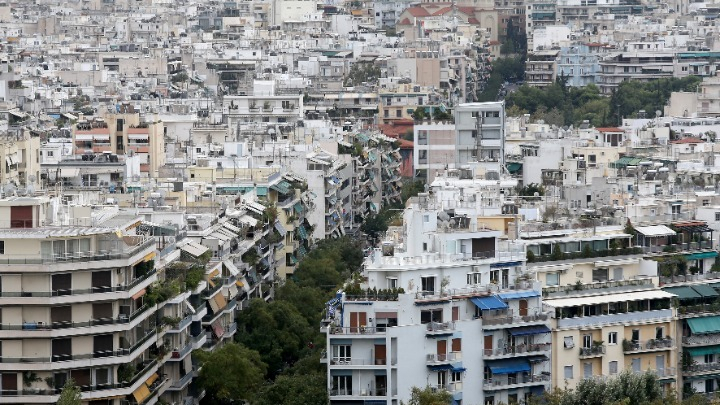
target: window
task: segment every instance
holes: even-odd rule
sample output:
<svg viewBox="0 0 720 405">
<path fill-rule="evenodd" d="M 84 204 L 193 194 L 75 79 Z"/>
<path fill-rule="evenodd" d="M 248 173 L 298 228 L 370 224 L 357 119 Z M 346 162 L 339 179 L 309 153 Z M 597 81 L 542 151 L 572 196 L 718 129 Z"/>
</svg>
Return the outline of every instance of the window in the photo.
<svg viewBox="0 0 720 405">
<path fill-rule="evenodd" d="M 617 344 L 617 332 L 611 332 L 609 333 L 608 334 L 608 344 Z"/>
<path fill-rule="evenodd" d="M 599 269 L 594 269 L 592 272 L 592 278 L 593 282 L 606 282 L 608 279 L 608 268 L 597 268 Z"/>
<path fill-rule="evenodd" d="M 453 338 L 451 341 L 451 352 L 461 352 L 462 348 L 462 342 L 461 338 Z"/>
<path fill-rule="evenodd" d="M 499 284 L 500 280 L 500 271 L 498 270 L 491 270 L 490 275 L 490 282 L 493 284 Z"/>
<path fill-rule="evenodd" d="M 664 327 L 656 327 L 656 334 L 655 339 L 663 339 L 664 337 Z"/>
<path fill-rule="evenodd" d="M 428 249 L 427 243 L 425 242 L 423 242 L 423 250 L 425 253 Z"/>
<path fill-rule="evenodd" d="M 720 221 L 720 212 L 715 212 L 715 221 Z"/>
<path fill-rule="evenodd" d="M 467 276 L 467 284 L 472 285 L 480 284 L 481 282 L 481 273 L 468 273 Z"/>
<path fill-rule="evenodd" d="M 588 348 L 592 347 L 592 336 L 588 334 L 584 334 L 586 335 L 583 335 L 583 348 Z"/>
<path fill-rule="evenodd" d="M 560 284 L 560 275 L 557 271 L 552 273 L 547 273 L 546 276 L 546 286 L 556 286 Z"/>
<path fill-rule="evenodd" d="M 593 363 L 588 362 L 583 364 L 583 378 L 591 378 L 593 374 L 592 369 L 593 369 L 592 364 Z"/>
<path fill-rule="evenodd" d="M 437 375 L 437 386 L 440 387 L 445 387 L 447 384 L 447 371 L 439 371 Z"/>
<path fill-rule="evenodd" d="M 396 289 L 398 284 L 397 278 L 393 277 L 388 277 L 387 280 L 387 284 L 389 289 Z"/>
<path fill-rule="evenodd" d="M 423 214 L 423 222 L 425 223 L 429 223 L 430 218 L 429 215 L 425 214 L 424 216 Z"/>
<path fill-rule="evenodd" d="M 715 391 L 714 383 L 715 381 L 711 379 L 707 379 L 706 381 L 705 379 L 705 393 L 711 393 Z"/>
<path fill-rule="evenodd" d="M 617 374 L 618 370 L 618 362 L 616 361 L 610 361 L 609 364 L 609 374 L 612 375 Z"/>
<path fill-rule="evenodd" d="M 433 309 L 431 310 L 425 310 L 421 311 L 421 323 L 426 324 L 432 322 L 442 323 L 443 316 L 442 309 Z"/>
<path fill-rule="evenodd" d="M 574 348 L 574 344 L 573 337 L 571 336 L 567 336 L 565 337 L 564 338 L 564 346 L 566 349 L 570 349 Z"/>
<path fill-rule="evenodd" d="M 634 342 L 638 342 L 640 339 L 640 331 L 637 329 L 633 329 L 632 331 L 631 340 Z"/>
<path fill-rule="evenodd" d="M 352 375 L 344 375 L 340 376 L 336 375 L 333 376 L 332 387 L 333 393 L 340 395 L 352 395 Z"/>
<path fill-rule="evenodd" d="M 332 345 L 332 360 L 339 362 L 349 362 L 351 359 L 351 345 Z"/>
<path fill-rule="evenodd" d="M 567 379 L 573 379 L 573 366 L 571 365 L 569 366 L 565 366 L 564 369 L 564 378 Z"/>
<path fill-rule="evenodd" d="M 423 292 L 427 292 L 432 293 L 435 291 L 435 276 L 425 276 L 421 277 L 421 289 Z"/>
<path fill-rule="evenodd" d="M 396 110 L 396 116 L 397 118 L 401 118 L 402 116 L 402 111 L 403 110 L 400 109 Z"/>
<path fill-rule="evenodd" d="M 451 382 L 455 383 L 456 382 L 461 382 L 462 380 L 462 373 L 460 372 L 452 372 L 451 375 Z"/>
<path fill-rule="evenodd" d="M 715 362 L 715 358 L 714 354 L 705 354 L 704 357 L 704 362 L 707 363 L 713 363 Z"/>
<path fill-rule="evenodd" d="M 0 241 L 0 254 L 5 254 L 4 251 L 4 241 Z"/>
<path fill-rule="evenodd" d="M 47 151 L 46 154 L 47 157 L 53 157 L 54 155 L 54 151 Z"/>
<path fill-rule="evenodd" d="M 635 373 L 639 373 L 641 368 L 641 359 L 639 358 L 633 358 L 631 363 L 632 371 Z"/>
</svg>

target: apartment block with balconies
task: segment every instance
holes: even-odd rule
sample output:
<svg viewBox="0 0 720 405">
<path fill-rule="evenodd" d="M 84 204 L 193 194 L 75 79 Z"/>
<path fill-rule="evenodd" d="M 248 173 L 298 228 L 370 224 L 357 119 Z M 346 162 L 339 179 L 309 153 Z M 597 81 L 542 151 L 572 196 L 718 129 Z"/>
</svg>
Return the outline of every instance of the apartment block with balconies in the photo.
<svg viewBox="0 0 720 405">
<path fill-rule="evenodd" d="M 366 400 L 389 404 L 408 400 L 411 387 L 430 385 L 433 389 L 449 391 L 454 399 L 470 403 L 509 403 L 549 389 L 549 317 L 542 309 L 539 285 L 525 269 L 525 253 L 523 246 L 500 240 L 501 232 L 484 226 L 478 210 L 474 211 L 470 204 L 456 205 L 458 189 L 435 183 L 433 195 L 423 194 L 411 200 L 403 215 L 404 228 L 390 229 L 387 240 L 367 259 L 362 282 L 351 282 L 328 304 L 321 330 L 327 335 L 327 349 L 322 361 L 328 363 L 328 388 L 332 404 Z"/>
</svg>

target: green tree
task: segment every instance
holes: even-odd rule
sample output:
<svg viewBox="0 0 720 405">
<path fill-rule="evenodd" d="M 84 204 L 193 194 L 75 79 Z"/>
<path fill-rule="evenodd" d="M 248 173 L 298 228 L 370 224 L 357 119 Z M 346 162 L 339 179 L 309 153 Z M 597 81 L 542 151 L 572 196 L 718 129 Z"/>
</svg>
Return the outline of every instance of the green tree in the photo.
<svg viewBox="0 0 720 405">
<path fill-rule="evenodd" d="M 416 387 L 411 387 L 411 395 L 407 404 L 400 402 L 404 405 L 450 405 L 452 402 L 452 396 L 447 390 L 440 390 L 434 391 L 428 386 L 423 389 Z"/>
<path fill-rule="evenodd" d="M 298 310 L 305 319 L 309 325 L 318 325 L 321 318 L 321 314 L 319 310 L 323 308 L 325 303 L 329 298 L 328 293 L 317 287 L 307 286 L 301 288 L 294 280 L 288 279 L 282 286 L 276 287 L 275 296 L 275 301 L 282 301 L 286 302 Z"/>
<path fill-rule="evenodd" d="M 57 404 L 60 405 L 80 405 L 82 404 L 80 388 L 76 385 L 73 379 L 71 377 L 65 384 L 60 394 Z"/>
<path fill-rule="evenodd" d="M 260 353 L 260 358 L 268 367 L 266 377 L 273 378 L 310 351 L 313 345 L 320 342 L 320 336 L 316 324 L 310 325 L 302 314 L 287 301 L 274 301 L 269 303 L 260 298 L 251 300 L 249 307 L 240 312 L 237 318 L 239 332 L 236 336 L 237 341 L 247 347 Z"/>
<path fill-rule="evenodd" d="M 246 400 L 253 400 L 262 385 L 267 366 L 262 360 L 259 353 L 236 343 L 229 343 L 212 352 L 208 352 L 200 350 L 193 352 L 193 356 L 197 356 L 201 367 L 197 382 L 206 392 L 207 401 L 211 403 L 227 403 L 231 401 Z"/>
<path fill-rule="evenodd" d="M 426 113 L 424 108 L 417 108 L 413 110 L 412 116 L 415 121 L 421 121 L 425 119 L 426 117 Z"/>
<path fill-rule="evenodd" d="M 303 358 L 272 382 L 263 387 L 255 405 L 273 405 L 277 404 L 290 405 L 324 405 L 328 403 L 327 382 L 326 369 L 321 365 L 319 352 L 315 351 L 312 355 Z"/>
</svg>

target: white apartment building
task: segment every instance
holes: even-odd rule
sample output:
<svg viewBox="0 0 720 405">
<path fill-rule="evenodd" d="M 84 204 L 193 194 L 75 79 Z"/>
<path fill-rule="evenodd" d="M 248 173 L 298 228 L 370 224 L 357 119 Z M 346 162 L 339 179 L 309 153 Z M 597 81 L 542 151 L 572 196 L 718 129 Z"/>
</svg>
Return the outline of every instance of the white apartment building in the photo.
<svg viewBox="0 0 720 405">
<path fill-rule="evenodd" d="M 448 390 L 452 395 L 454 403 L 489 404 L 518 402 L 548 389 L 550 382 L 548 317 L 542 310 L 539 286 L 525 269 L 525 251 L 512 243 L 500 240 L 502 233 L 485 225 L 480 214 L 480 199 L 461 203 L 459 188 L 434 185 L 432 194 L 422 194 L 411 200 L 403 214 L 403 227 L 389 231 L 389 238 L 366 260 L 362 284 L 349 282 L 328 305 L 322 329 L 327 335 L 327 351 L 322 361 L 328 364 L 328 386 L 331 404 L 360 403 L 396 404 L 408 400 L 412 386 Z M 446 200 L 452 192 L 456 198 Z"/>
</svg>

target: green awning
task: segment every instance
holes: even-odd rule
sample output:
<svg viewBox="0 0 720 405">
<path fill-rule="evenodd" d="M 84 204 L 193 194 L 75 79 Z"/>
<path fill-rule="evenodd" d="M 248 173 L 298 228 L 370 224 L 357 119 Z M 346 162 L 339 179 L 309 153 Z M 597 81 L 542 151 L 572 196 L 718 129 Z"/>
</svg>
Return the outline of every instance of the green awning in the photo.
<svg viewBox="0 0 720 405">
<path fill-rule="evenodd" d="M 256 187 L 256 195 L 259 196 L 267 196 L 268 191 L 268 187 Z"/>
<path fill-rule="evenodd" d="M 706 252 L 702 252 L 686 255 L 687 260 L 692 260 L 710 258 L 714 258 L 718 256 L 718 252 L 716 251 L 710 251 Z"/>
<path fill-rule="evenodd" d="M 282 194 L 289 194 L 291 190 L 289 182 L 283 180 L 273 185 L 270 188 Z"/>
<path fill-rule="evenodd" d="M 716 354 L 720 353 L 720 345 L 714 345 L 712 346 L 700 347 L 696 348 L 692 348 L 684 349 L 692 356 L 704 356 L 710 354 Z"/>
<path fill-rule="evenodd" d="M 292 253 L 289 257 L 290 261 L 290 265 L 291 264 L 293 265 L 297 263 L 297 259 Z"/>
<path fill-rule="evenodd" d="M 616 161 L 610 164 L 615 168 L 624 168 L 628 166 L 637 166 L 642 160 L 642 159 L 634 157 L 625 156 Z"/>
<path fill-rule="evenodd" d="M 692 318 L 687 320 L 688 325 L 690 328 L 693 334 L 703 334 L 720 332 L 720 316 L 710 316 L 712 317 Z"/>
<path fill-rule="evenodd" d="M 714 288 L 708 285 L 704 284 L 700 284 L 696 285 L 692 285 L 691 288 L 698 292 L 701 296 L 706 297 L 716 297 L 720 295 L 717 292 Z"/>
<path fill-rule="evenodd" d="M 302 240 L 307 239 L 307 232 L 304 226 L 300 225 L 297 229 L 299 235 Z"/>
<path fill-rule="evenodd" d="M 522 168 L 523 167 L 522 163 L 512 162 L 513 163 L 508 163 L 506 166 L 509 173 L 513 174 L 519 172 Z"/>
<path fill-rule="evenodd" d="M 698 292 L 693 289 L 689 287 L 666 287 L 668 288 L 663 288 L 663 292 L 664 291 L 677 295 L 680 300 L 690 299 L 703 298 Z"/>
<path fill-rule="evenodd" d="M 303 212 L 303 208 L 301 203 L 299 202 L 297 203 L 295 203 L 293 207 L 295 211 L 297 214 L 301 214 Z"/>
</svg>

